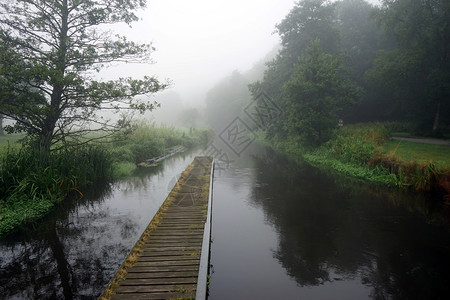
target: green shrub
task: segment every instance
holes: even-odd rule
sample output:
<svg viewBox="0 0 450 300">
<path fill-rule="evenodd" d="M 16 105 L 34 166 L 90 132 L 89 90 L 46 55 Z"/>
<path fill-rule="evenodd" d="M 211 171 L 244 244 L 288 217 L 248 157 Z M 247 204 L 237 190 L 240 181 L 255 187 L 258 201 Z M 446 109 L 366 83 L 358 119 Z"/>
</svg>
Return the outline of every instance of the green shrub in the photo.
<svg viewBox="0 0 450 300">
<path fill-rule="evenodd" d="M 332 140 L 327 142 L 320 150 L 325 156 L 341 160 L 341 161 L 346 162 L 352 163 L 360 165 L 366 165 L 369 161 L 373 155 L 374 151 L 377 146 L 373 141 L 369 141 L 364 138 L 360 136 L 341 136 L 339 135 Z"/>
</svg>

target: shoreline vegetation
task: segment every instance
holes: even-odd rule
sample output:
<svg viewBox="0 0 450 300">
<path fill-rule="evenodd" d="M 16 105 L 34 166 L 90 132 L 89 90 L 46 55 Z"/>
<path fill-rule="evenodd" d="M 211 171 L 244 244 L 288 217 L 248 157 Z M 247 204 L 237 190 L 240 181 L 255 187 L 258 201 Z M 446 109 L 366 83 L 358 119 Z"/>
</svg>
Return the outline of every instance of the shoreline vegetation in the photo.
<svg viewBox="0 0 450 300">
<path fill-rule="evenodd" d="M 265 140 L 265 144 L 297 161 L 303 160 L 316 167 L 330 169 L 345 175 L 377 184 L 411 190 L 418 192 L 436 193 L 442 196 L 446 202 L 450 202 L 450 147 L 443 145 L 435 145 L 403 141 L 392 140 L 391 136 L 398 124 L 394 123 L 366 123 L 346 125 L 335 130 L 331 139 L 317 148 L 312 149 L 303 147 L 299 140 L 277 138 L 269 143 Z"/>
<path fill-rule="evenodd" d="M 97 144 L 93 142 L 85 146 L 51 152 L 47 155 L 41 155 L 25 144 L 21 146 L 14 141 L 19 140 L 18 136 L 5 136 L 0 138 L 0 236 L 13 232 L 21 227 L 37 221 L 48 213 L 58 204 L 68 197 L 83 197 L 83 190 L 100 182 L 111 182 L 132 175 L 139 163 L 153 157 L 162 155 L 175 147 L 183 146 L 188 149 L 196 145 L 206 144 L 212 136 L 211 131 L 206 129 L 177 129 L 170 127 L 161 127 L 143 122 L 137 122 L 132 131 L 119 133 L 111 138 L 108 143 Z"/>
</svg>

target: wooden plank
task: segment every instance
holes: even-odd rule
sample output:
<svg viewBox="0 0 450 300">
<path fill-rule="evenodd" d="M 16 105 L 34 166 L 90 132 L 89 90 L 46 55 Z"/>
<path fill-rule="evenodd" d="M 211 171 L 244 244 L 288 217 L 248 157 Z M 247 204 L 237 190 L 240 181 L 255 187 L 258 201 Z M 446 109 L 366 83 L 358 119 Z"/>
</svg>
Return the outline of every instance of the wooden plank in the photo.
<svg viewBox="0 0 450 300">
<path fill-rule="evenodd" d="M 199 259 L 193 259 L 189 260 L 185 260 L 167 261 L 157 261 L 145 262 L 141 262 L 139 261 L 134 264 L 134 266 L 139 267 L 147 267 L 166 266 L 183 266 L 196 265 L 199 263 Z"/>
<path fill-rule="evenodd" d="M 154 300 L 175 299 L 195 299 L 195 293 L 191 293 L 188 292 L 184 293 L 150 293 L 128 294 L 116 294 L 112 295 L 111 299 L 114 300 Z"/>
<path fill-rule="evenodd" d="M 121 265 L 124 270 L 120 273 L 118 272 L 107 290 L 102 294 L 111 299 L 172 299 L 176 298 L 187 299 L 194 299 L 198 293 L 199 280 L 205 281 L 201 283 L 201 291 L 206 290 L 206 281 L 204 275 L 199 273 L 200 266 L 204 271 L 205 243 L 210 244 L 204 238 L 210 235 L 205 230 L 205 224 L 209 225 L 211 200 L 212 174 L 212 158 L 197 157 L 188 168 L 189 172 L 182 175 L 167 199 L 158 212 L 158 220 L 150 223 L 145 232 L 136 244 L 135 249 L 130 255 L 130 261 Z"/>
<path fill-rule="evenodd" d="M 128 272 L 125 278 L 148 278 L 171 277 L 191 277 L 194 273 L 197 274 L 198 270 L 198 266 L 166 266 L 164 267 L 144 267 L 136 268 L 138 267 L 133 267 L 127 270 Z"/>
<path fill-rule="evenodd" d="M 185 213 L 196 212 L 196 213 L 200 211 L 203 213 L 205 212 L 198 209 L 200 208 L 196 207 L 192 206 L 193 207 L 182 207 L 172 206 L 165 212 L 167 213 L 174 212 L 181 213 Z"/>
<path fill-rule="evenodd" d="M 149 256 L 144 257 L 140 256 L 139 262 L 152 262 L 161 261 L 172 261 L 191 260 L 194 258 L 199 258 L 200 256 L 200 252 L 196 252 L 198 253 L 190 253 L 182 255 L 164 256 L 155 256 L 147 257 Z"/>
<path fill-rule="evenodd" d="M 174 221 L 178 222 L 189 221 L 195 221 L 199 223 L 204 223 L 206 219 L 206 216 L 185 216 L 187 215 L 180 216 L 172 215 L 170 216 L 164 216 L 164 218 L 161 223 L 162 224 L 169 222 L 171 222 L 175 223 Z M 179 226 L 178 223 L 177 226 Z"/>
<path fill-rule="evenodd" d="M 186 235 L 199 234 L 203 234 L 203 230 L 202 230 L 199 228 L 190 229 L 185 227 L 176 227 L 174 228 L 167 228 L 156 230 L 153 232 L 152 232 L 151 236 L 162 235 Z"/>
<path fill-rule="evenodd" d="M 192 252 L 200 249 L 200 247 L 195 247 L 180 245 L 175 245 L 168 247 L 163 247 L 155 245 L 146 245 L 142 247 L 143 252 L 148 251 L 162 252 L 169 251 L 181 251 Z"/>
<path fill-rule="evenodd" d="M 198 235 L 185 236 L 181 235 L 168 235 L 154 236 L 150 237 L 150 241 L 149 245 L 155 244 L 156 245 L 161 241 L 171 240 L 175 240 L 181 243 L 181 242 L 186 241 L 194 241 L 202 238 L 204 236 L 200 234 L 201 235 L 196 234 Z"/>
<path fill-rule="evenodd" d="M 199 224 L 204 223 L 197 220 L 191 219 L 184 219 L 180 220 L 172 219 L 162 220 L 161 224 L 166 225 L 173 225 L 171 224 L 179 225 L 183 225 L 188 226 L 194 224 Z"/>
<path fill-rule="evenodd" d="M 154 247 L 171 247 L 176 246 L 195 247 L 200 248 L 202 245 L 202 241 L 198 240 L 199 239 L 193 240 L 178 241 L 176 240 L 164 240 L 162 239 L 156 242 L 156 240 L 151 244 L 156 246 Z M 145 247 L 150 247 L 150 245 L 145 245 Z"/>
<path fill-rule="evenodd" d="M 128 278 L 126 280 L 122 281 L 120 285 L 123 286 L 136 286 L 143 285 L 141 286 L 152 285 L 164 285 L 187 284 L 196 284 L 197 282 L 197 276 L 193 277 L 189 277 L 165 277 L 161 278 L 141 279 L 143 278 L 138 279 L 134 279 Z"/>
<path fill-rule="evenodd" d="M 153 237 L 164 237 L 177 236 L 185 237 L 189 239 L 190 237 L 201 236 L 203 235 L 203 232 L 201 231 L 194 232 L 190 231 L 184 231 L 175 230 L 171 231 L 155 231 L 155 232 L 151 234 L 150 238 Z"/>
<path fill-rule="evenodd" d="M 167 239 L 163 238 L 158 240 L 152 240 L 155 242 L 150 244 L 146 244 L 141 247 L 142 250 L 155 251 L 160 251 L 158 252 L 167 251 L 190 251 L 194 249 L 198 249 L 199 247 L 189 243 L 195 241 L 195 242 L 199 242 L 198 238 L 182 241 L 184 240 L 171 239 Z M 174 243 L 168 243 L 168 242 L 172 241 Z M 167 246 L 163 245 L 167 244 Z"/>
<path fill-rule="evenodd" d="M 115 291 L 118 293 L 140 293 L 163 292 L 174 292 L 191 291 L 195 291 L 196 289 L 196 284 L 178 284 L 174 285 L 152 285 L 130 286 L 121 286 L 117 287 Z"/>
<path fill-rule="evenodd" d="M 185 210 L 181 211 L 173 211 L 169 208 L 162 216 L 166 217 L 167 216 L 177 216 L 184 217 L 188 216 L 197 217 L 206 217 L 206 213 L 197 209 L 195 210 L 197 211 L 186 212 Z"/>
<path fill-rule="evenodd" d="M 172 234 L 168 234 L 166 235 L 162 234 L 158 235 L 154 235 L 150 236 L 148 245 L 149 244 L 157 243 L 160 241 L 178 239 L 181 243 L 183 240 L 188 241 L 195 241 L 195 240 L 203 237 L 203 233 L 188 234 L 190 235 L 177 234 L 173 233 Z"/>
<path fill-rule="evenodd" d="M 150 260 L 155 258 L 156 257 L 161 257 L 170 256 L 168 257 L 177 256 L 190 256 L 194 253 L 199 253 L 196 251 L 192 252 L 182 251 L 169 251 L 167 252 L 162 252 L 164 253 L 159 252 L 155 253 L 156 252 L 150 252 L 142 253 L 140 256 L 140 260 Z"/>
<path fill-rule="evenodd" d="M 199 224 L 192 224 L 188 226 L 187 226 L 183 224 L 175 224 L 177 223 L 171 224 L 165 224 L 161 223 L 158 225 L 158 229 L 160 230 L 164 230 L 169 228 L 172 229 L 183 229 L 188 230 L 195 229 L 199 229 Z"/>
</svg>

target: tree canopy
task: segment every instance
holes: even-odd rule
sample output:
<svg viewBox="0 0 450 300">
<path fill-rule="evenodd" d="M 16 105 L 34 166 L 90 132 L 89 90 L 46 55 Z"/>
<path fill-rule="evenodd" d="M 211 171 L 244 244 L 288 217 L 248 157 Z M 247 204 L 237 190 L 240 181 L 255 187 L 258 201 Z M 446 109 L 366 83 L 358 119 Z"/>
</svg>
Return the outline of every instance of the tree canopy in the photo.
<svg viewBox="0 0 450 300">
<path fill-rule="evenodd" d="M 286 112 L 287 118 L 283 120 L 285 127 L 289 129 L 290 133 L 300 137 L 306 145 L 319 145 L 330 138 L 332 129 L 338 124 L 338 112 L 355 101 L 358 95 L 358 88 L 343 76 L 342 71 L 342 60 L 338 57 L 324 53 L 320 45 L 320 40 L 316 39 L 306 50 L 304 55 L 300 57 L 293 74 L 285 84 L 283 88 L 286 105 Z"/>
<path fill-rule="evenodd" d="M 381 6 L 374 6 L 364 0 L 345 0 L 337 1 L 315 0 L 303 0 L 297 2 L 290 12 L 276 27 L 282 47 L 275 59 L 268 63 L 263 80 L 252 83 L 249 88 L 255 96 L 258 90 L 264 90 L 285 113 L 285 118 L 275 119 L 267 129 L 267 137 L 298 138 L 309 144 L 316 144 L 325 141 L 328 134 L 321 134 L 337 126 L 336 118 L 341 118 L 348 122 L 377 121 L 408 121 L 415 125 L 416 133 L 438 135 L 441 129 L 450 126 L 450 104 L 449 100 L 450 74 L 450 2 L 443 0 L 384 0 Z M 352 105 L 336 105 L 343 95 L 352 100 Z M 310 76 L 311 69 L 331 76 Z M 314 44 L 320 39 L 320 47 Z M 316 90 L 315 97 L 309 94 Z"/>
<path fill-rule="evenodd" d="M 374 62 L 374 67 L 369 74 L 370 78 L 382 88 L 386 88 L 393 95 L 392 100 L 402 106 L 404 112 L 414 119 L 417 127 L 422 133 L 428 133 L 437 134 L 442 124 L 442 119 L 450 114 L 450 2 L 446 0 L 427 0 L 423 1 L 405 0 L 385 0 L 381 8 L 376 15 L 377 20 L 387 33 L 393 35 L 398 45 L 393 49 L 381 51 Z"/>
<path fill-rule="evenodd" d="M 97 80 L 94 73 L 114 62 L 150 62 L 151 44 L 141 44 L 130 41 L 125 36 L 113 35 L 108 29 L 111 25 L 121 22 L 128 24 L 138 20 L 136 10 L 145 8 L 146 0 L 11 0 L 0 3 L 0 113 L 16 122 L 6 129 L 11 132 L 25 131 L 42 151 L 49 152 L 53 144 L 67 144 L 80 142 L 79 138 L 94 130 L 115 130 L 125 125 L 124 121 L 113 123 L 98 116 L 100 110 L 122 111 L 139 111 L 152 110 L 157 104 L 147 98 L 138 98 L 134 96 L 152 94 L 165 88 L 168 84 L 159 82 L 155 76 L 146 76 L 140 79 L 127 78 L 105 81 Z"/>
</svg>

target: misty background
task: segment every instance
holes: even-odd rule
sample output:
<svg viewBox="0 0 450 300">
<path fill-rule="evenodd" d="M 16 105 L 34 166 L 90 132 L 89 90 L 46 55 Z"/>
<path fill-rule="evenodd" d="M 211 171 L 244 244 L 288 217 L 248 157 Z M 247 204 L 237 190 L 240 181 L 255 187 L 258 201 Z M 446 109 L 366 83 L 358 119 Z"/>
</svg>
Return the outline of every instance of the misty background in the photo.
<svg viewBox="0 0 450 300">
<path fill-rule="evenodd" d="M 100 78 L 111 79 L 121 76 L 141 77 L 145 75 L 155 75 L 162 81 L 166 80 L 171 82 L 171 88 L 151 96 L 162 106 L 140 117 L 160 124 L 191 127 L 203 127 L 205 123 L 205 111 L 207 103 L 223 101 L 225 97 L 231 101 L 241 101 L 238 91 L 226 90 L 227 82 L 232 80 L 236 81 L 238 75 L 242 76 L 242 91 L 247 89 L 246 85 L 262 77 L 266 62 L 272 60 L 279 50 L 280 38 L 275 31 L 275 25 L 281 22 L 298 1 L 291 0 L 270 0 L 260 1 L 254 0 L 240 1 L 236 0 L 220 1 L 195 0 L 191 1 L 159 0 L 148 1 L 147 10 L 139 12 L 141 20 L 129 26 L 123 24 L 113 27 L 114 31 L 138 42 L 150 42 L 155 49 L 151 57 L 153 62 L 148 64 L 116 64 L 100 72 Z M 372 4 L 379 4 L 379 0 L 368 0 Z M 212 100 L 217 96 L 223 99 Z"/>
</svg>

